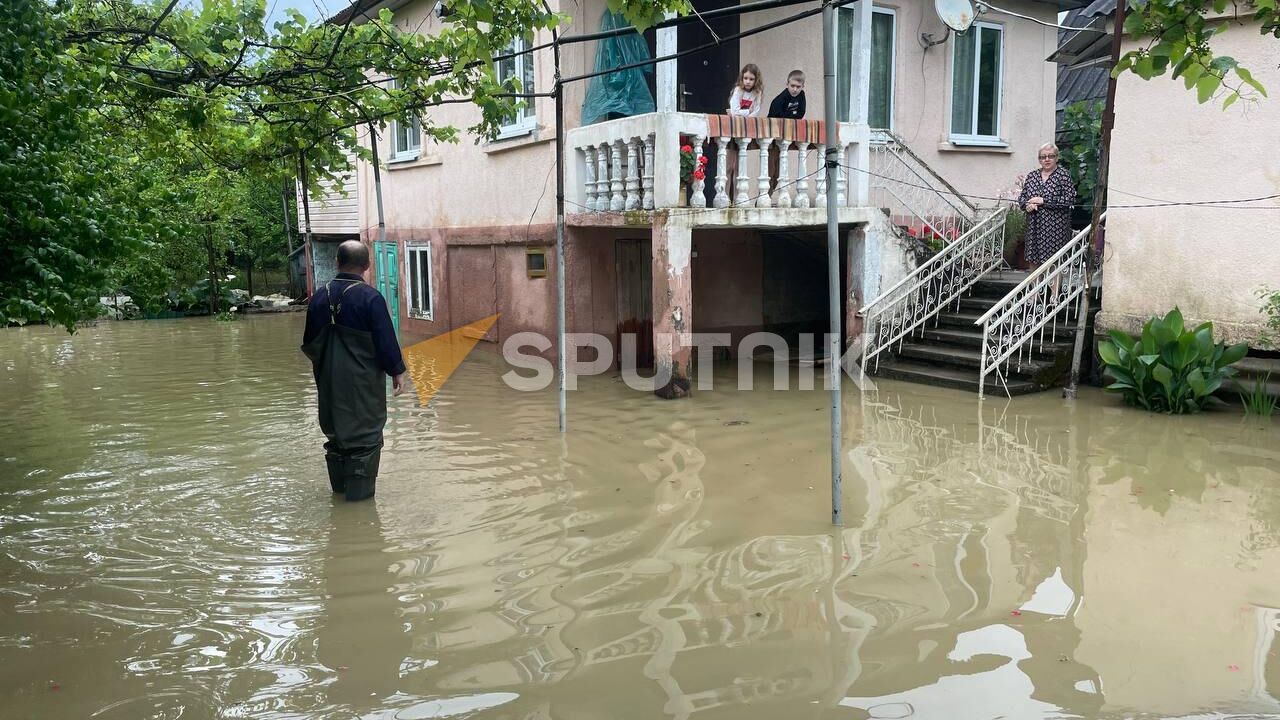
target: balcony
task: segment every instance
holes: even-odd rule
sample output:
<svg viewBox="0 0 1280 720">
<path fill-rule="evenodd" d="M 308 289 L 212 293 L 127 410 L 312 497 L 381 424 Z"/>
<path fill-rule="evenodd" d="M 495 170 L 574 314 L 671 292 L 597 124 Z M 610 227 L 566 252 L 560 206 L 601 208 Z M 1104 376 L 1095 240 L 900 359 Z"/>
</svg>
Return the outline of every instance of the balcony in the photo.
<svg viewBox="0 0 1280 720">
<path fill-rule="evenodd" d="M 669 112 L 659 112 L 608 121 L 574 129 L 566 136 L 566 210 L 570 226 L 639 226 L 651 224 L 655 211 L 697 226 L 775 227 L 824 225 L 826 218 L 826 176 L 821 164 L 828 142 L 823 122 L 776 120 Z M 838 163 L 837 198 L 842 223 L 865 221 L 869 188 L 866 174 L 851 172 L 848 167 L 867 167 L 870 132 L 865 126 L 839 124 L 836 138 Z M 687 209 L 680 204 L 680 145 L 689 143 L 706 155 L 715 174 L 691 183 Z M 777 185 L 771 193 L 769 165 L 770 151 L 777 155 Z M 728 177 L 731 152 L 737 156 L 736 177 Z"/>
</svg>

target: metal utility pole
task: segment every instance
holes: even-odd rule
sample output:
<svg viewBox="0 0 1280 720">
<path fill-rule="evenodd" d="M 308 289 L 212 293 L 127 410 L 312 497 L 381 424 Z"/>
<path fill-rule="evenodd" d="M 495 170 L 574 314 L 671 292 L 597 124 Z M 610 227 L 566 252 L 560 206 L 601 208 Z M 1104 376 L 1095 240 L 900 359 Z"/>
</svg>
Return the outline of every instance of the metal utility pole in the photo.
<svg viewBox="0 0 1280 720">
<path fill-rule="evenodd" d="M 304 214 L 305 231 L 304 236 L 304 250 L 306 262 L 305 266 L 307 294 L 309 298 L 314 292 L 314 273 L 312 251 L 312 236 L 311 219 L 309 205 L 308 177 L 306 165 L 303 154 L 299 152 L 298 156 L 299 174 L 301 185 L 301 198 Z"/>
<path fill-rule="evenodd" d="M 1108 181 L 1112 131 L 1115 123 L 1115 100 L 1117 80 L 1113 74 L 1109 74 L 1107 90 L 1102 120 L 1102 139 L 1093 202 L 1091 221 L 1091 247 L 1085 252 L 1084 290 L 1079 308 L 1070 374 L 1063 392 L 1064 397 L 1075 398 L 1081 369 L 1086 326 L 1090 310 L 1093 276 L 1100 264 L 1094 260 L 1102 251 L 1098 243 L 1099 224 L 1103 210 Z M 1123 28 L 1126 12 L 1126 0 L 1117 0 L 1114 18 L 1110 68 L 1115 68 L 1118 64 L 1122 50 Z"/>
<path fill-rule="evenodd" d="M 559 428 L 561 433 L 567 432 L 566 358 L 565 205 L 564 138 L 565 131 L 564 118 L 564 85 L 561 80 L 560 36 L 558 31 L 552 28 L 554 76 L 555 125 L 556 219 L 556 241 L 557 341 L 558 373 L 558 408 Z M 550 13 L 549 3 L 543 0 L 543 7 Z"/>
<path fill-rule="evenodd" d="M 831 395 L 831 501 L 833 525 L 842 526 L 842 481 L 841 328 L 842 305 L 840 301 L 839 216 L 837 184 L 838 178 L 838 125 L 835 100 L 838 96 L 836 86 L 835 7 L 830 0 L 824 0 L 822 11 L 823 43 L 823 64 L 825 91 L 824 112 L 826 191 L 826 219 L 827 223 L 829 322 L 827 366 Z"/>
</svg>

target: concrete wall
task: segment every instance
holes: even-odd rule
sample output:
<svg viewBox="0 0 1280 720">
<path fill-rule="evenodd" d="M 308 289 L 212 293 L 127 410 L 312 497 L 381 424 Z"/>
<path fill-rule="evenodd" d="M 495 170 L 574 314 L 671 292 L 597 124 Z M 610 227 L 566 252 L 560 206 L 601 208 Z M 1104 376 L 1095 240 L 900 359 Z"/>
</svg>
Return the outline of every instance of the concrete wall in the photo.
<svg viewBox="0 0 1280 720">
<path fill-rule="evenodd" d="M 1272 150 L 1280 125 L 1280 109 L 1275 94 L 1280 85 L 1280 42 L 1260 35 L 1255 25 L 1234 26 L 1214 39 L 1216 51 L 1237 58 L 1273 95 L 1253 105 L 1242 102 L 1223 112 L 1220 101 L 1198 105 L 1195 92 L 1164 77 L 1146 81 L 1127 73 L 1119 79 L 1116 104 L 1117 119 L 1113 136 L 1110 203 L 1114 206 L 1151 203 L 1128 193 L 1175 201 L 1247 198 L 1280 193 L 1280 154 Z M 1179 306 L 1186 317 L 1195 321 L 1212 320 L 1221 339 L 1256 343 L 1263 321 L 1255 291 L 1263 283 L 1280 288 L 1280 201 L 1260 202 L 1270 210 L 1241 210 L 1198 207 L 1112 208 L 1108 215 L 1101 324 L 1135 332 L 1147 318 Z"/>
</svg>

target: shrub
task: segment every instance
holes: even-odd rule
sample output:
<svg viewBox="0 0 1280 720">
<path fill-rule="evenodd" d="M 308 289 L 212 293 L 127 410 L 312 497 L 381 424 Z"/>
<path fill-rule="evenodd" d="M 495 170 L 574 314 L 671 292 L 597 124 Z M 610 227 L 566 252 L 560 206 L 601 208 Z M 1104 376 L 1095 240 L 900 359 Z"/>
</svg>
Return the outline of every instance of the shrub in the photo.
<svg viewBox="0 0 1280 720">
<path fill-rule="evenodd" d="M 1110 332 L 1111 341 L 1102 343 L 1099 348 L 1101 358 L 1115 381 L 1105 389 L 1123 395 L 1125 402 L 1148 410 L 1175 414 L 1192 413 L 1203 409 L 1212 395 L 1236 371 L 1230 366 L 1244 357 L 1248 349 L 1244 343 L 1227 347 L 1224 343 L 1214 343 L 1212 323 L 1207 322 L 1191 330 L 1185 329 L 1181 312 L 1176 308 L 1162 318 L 1153 317 L 1144 325 L 1141 337 L 1135 338 L 1119 331 Z"/>
<path fill-rule="evenodd" d="M 1280 290 L 1274 290 L 1266 286 L 1264 286 L 1257 291 L 1257 297 L 1263 302 L 1258 311 L 1266 317 L 1263 330 L 1259 338 L 1260 347 L 1275 349 L 1280 349 Z"/>
</svg>

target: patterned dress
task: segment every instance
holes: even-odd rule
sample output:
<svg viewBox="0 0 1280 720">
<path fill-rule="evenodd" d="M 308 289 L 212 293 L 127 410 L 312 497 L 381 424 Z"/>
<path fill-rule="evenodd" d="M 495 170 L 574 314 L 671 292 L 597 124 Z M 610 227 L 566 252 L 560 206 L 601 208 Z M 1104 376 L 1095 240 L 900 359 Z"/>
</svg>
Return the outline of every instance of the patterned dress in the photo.
<svg viewBox="0 0 1280 720">
<path fill-rule="evenodd" d="M 1059 165 L 1045 181 L 1038 167 L 1026 176 L 1018 202 L 1019 208 L 1025 208 L 1026 203 L 1033 197 L 1043 197 L 1045 202 L 1034 212 L 1027 213 L 1025 241 L 1025 256 L 1028 262 L 1038 265 L 1046 261 L 1071 239 L 1071 213 L 1077 198 L 1077 192 L 1069 173 Z"/>
</svg>

